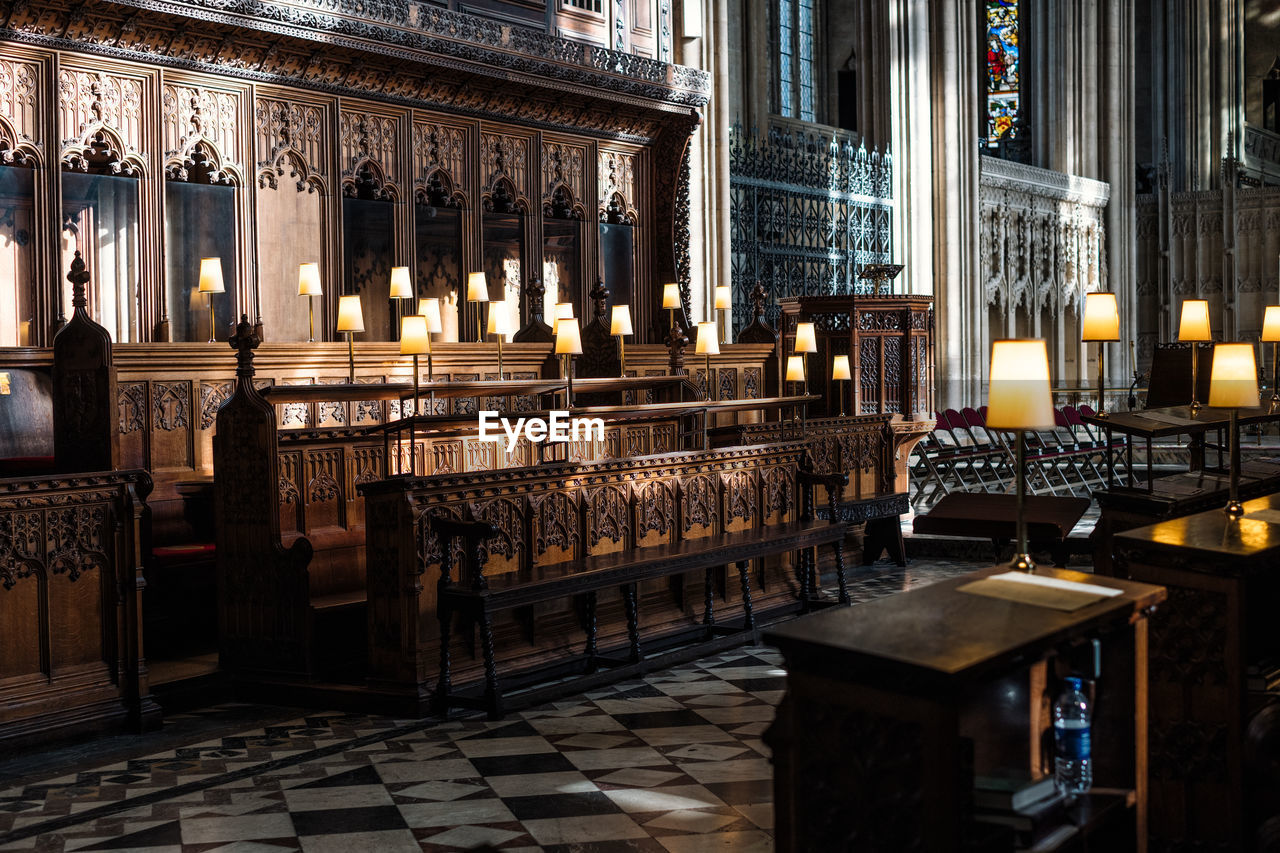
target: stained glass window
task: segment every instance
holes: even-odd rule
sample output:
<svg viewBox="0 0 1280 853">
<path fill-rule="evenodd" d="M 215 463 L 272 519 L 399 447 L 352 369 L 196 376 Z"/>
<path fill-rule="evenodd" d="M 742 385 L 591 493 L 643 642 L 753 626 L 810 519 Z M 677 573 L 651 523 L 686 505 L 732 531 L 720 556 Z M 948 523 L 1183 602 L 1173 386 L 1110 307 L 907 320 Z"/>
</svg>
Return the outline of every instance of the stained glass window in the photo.
<svg viewBox="0 0 1280 853">
<path fill-rule="evenodd" d="M 804 121 L 815 121 L 814 96 L 814 0 L 798 0 L 799 12 L 799 36 L 798 40 L 799 68 L 799 118 Z"/>
<path fill-rule="evenodd" d="M 988 145 L 992 147 L 1010 130 L 1017 118 L 1020 100 L 1020 82 L 1018 0 L 986 0 L 986 55 L 987 137 Z"/>
<path fill-rule="evenodd" d="M 779 113 L 784 116 L 793 117 L 795 112 L 794 108 L 792 62 L 793 51 L 792 42 L 793 27 L 792 23 L 793 7 L 791 0 L 778 0 L 777 12 L 778 16 L 779 78 Z"/>
</svg>

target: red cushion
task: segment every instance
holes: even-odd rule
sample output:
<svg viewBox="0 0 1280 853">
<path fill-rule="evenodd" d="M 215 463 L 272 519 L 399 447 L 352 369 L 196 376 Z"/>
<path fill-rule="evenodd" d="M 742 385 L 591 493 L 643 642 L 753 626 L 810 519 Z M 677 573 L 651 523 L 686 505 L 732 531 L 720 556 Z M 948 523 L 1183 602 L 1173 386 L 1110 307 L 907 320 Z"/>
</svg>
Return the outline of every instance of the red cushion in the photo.
<svg viewBox="0 0 1280 853">
<path fill-rule="evenodd" d="M 200 544 L 188 544 L 156 547 L 152 551 L 152 556 L 159 558 L 186 558 L 213 554 L 216 550 L 216 546 L 210 542 Z"/>
</svg>

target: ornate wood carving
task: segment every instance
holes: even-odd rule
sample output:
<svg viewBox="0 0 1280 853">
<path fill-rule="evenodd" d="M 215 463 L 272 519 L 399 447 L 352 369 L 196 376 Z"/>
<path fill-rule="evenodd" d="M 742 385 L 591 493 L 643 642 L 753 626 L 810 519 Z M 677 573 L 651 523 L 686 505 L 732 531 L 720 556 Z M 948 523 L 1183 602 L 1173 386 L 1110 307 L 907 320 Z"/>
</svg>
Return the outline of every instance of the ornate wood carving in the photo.
<svg viewBox="0 0 1280 853">
<path fill-rule="evenodd" d="M 165 175 L 167 179 L 215 184 L 240 185 L 244 182 L 243 167 L 236 158 L 241 130 L 239 126 L 239 98 L 233 93 L 204 87 L 166 82 L 161 89 L 161 129 Z"/>
<path fill-rule="evenodd" d="M 342 166 L 342 192 L 345 197 L 398 201 L 404 197 L 395 179 L 399 172 L 402 155 L 398 148 L 399 140 L 399 121 L 394 117 L 372 111 L 350 109 L 344 106 L 339 115 L 339 148 Z"/>
<path fill-rule="evenodd" d="M 599 220 L 606 223 L 636 225 L 639 220 L 636 203 L 635 155 L 602 147 L 597 154 L 598 163 L 597 178 L 598 182 Z"/>
<path fill-rule="evenodd" d="M 154 382 L 151 386 L 152 394 L 153 428 L 162 431 L 171 431 L 190 428 L 190 383 L 182 381 L 170 383 Z"/>
<path fill-rule="evenodd" d="M 585 146 L 546 140 L 544 138 L 541 148 L 542 203 L 545 216 L 552 218 L 580 220 L 585 219 L 585 209 L 581 200 L 588 198 L 584 168 L 586 153 Z"/>
<path fill-rule="evenodd" d="M 680 484 L 680 502 L 683 513 L 681 530 L 687 532 L 694 527 L 708 527 L 713 529 L 717 527 L 719 499 L 715 480 L 709 475 L 696 475 L 682 480 Z"/>
<path fill-rule="evenodd" d="M 85 286 L 90 279 L 81 255 L 77 250 L 68 276 L 73 288 L 73 317 L 54 337 L 53 400 L 55 463 L 62 472 L 109 471 L 118 468 L 117 421 L 123 426 L 127 421 L 118 416 L 116 375 L 112 362 L 111 339 L 106 330 L 91 319 L 86 310 Z"/>
<path fill-rule="evenodd" d="M 518 212 L 527 215 L 530 210 L 529 201 L 525 194 L 529 176 L 529 139 L 524 137 L 493 133 L 481 133 L 481 164 L 482 204 L 486 211 L 506 213 Z"/>
<path fill-rule="evenodd" d="M 298 191 L 326 191 L 328 184 L 326 161 L 328 147 L 326 110 L 321 106 L 271 97 L 258 96 L 255 100 L 255 153 L 258 186 L 277 188 L 281 177 L 293 181 Z"/>
<path fill-rule="evenodd" d="M 412 126 L 412 169 L 415 199 L 419 203 L 426 203 L 441 206 L 468 207 L 465 188 L 468 173 L 468 134 L 462 129 L 438 122 L 415 121 Z"/>
<path fill-rule="evenodd" d="M 576 554 L 581 541 L 578 513 L 579 503 L 577 494 L 558 490 L 529 496 L 531 515 L 532 543 L 534 562 L 553 548 L 562 550 L 572 556 Z"/>
<path fill-rule="evenodd" d="M 593 549 L 606 540 L 613 543 L 627 544 L 631 538 L 631 513 L 630 488 L 625 485 L 610 485 L 586 492 L 586 515 L 588 535 L 588 548 Z"/>
<path fill-rule="evenodd" d="M 9 165 L 38 165 L 44 160 L 45 138 L 40 112 L 42 99 L 40 90 L 41 68 L 38 63 L 15 58 L 0 57 L 0 162 Z"/>
<path fill-rule="evenodd" d="M 61 147 L 60 158 L 64 167 L 80 171 L 105 171 L 117 175 L 140 176 L 146 173 L 146 157 L 144 145 L 143 108 L 144 84 L 136 78 L 94 70 L 64 67 L 58 75 L 58 106 Z"/>
</svg>

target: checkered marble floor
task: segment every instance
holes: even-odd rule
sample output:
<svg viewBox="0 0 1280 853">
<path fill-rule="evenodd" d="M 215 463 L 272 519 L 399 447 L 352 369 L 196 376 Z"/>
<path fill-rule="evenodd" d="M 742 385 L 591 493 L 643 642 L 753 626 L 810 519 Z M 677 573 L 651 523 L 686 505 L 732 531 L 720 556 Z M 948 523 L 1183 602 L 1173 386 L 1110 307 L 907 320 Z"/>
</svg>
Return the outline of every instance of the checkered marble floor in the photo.
<svg viewBox="0 0 1280 853">
<path fill-rule="evenodd" d="M 152 853 L 237 853 L 467 850 L 486 844 L 502 850 L 599 851 L 772 850 L 771 764 L 762 738 L 786 684 L 779 654 L 766 647 L 746 647 L 489 722 L 477 717 L 446 722 L 395 719 L 343 713 L 319 713 L 0 790 L 0 851 L 148 851 Z M 866 577 L 851 590 L 858 602 L 974 570 L 973 563 L 935 563 Z"/>
</svg>

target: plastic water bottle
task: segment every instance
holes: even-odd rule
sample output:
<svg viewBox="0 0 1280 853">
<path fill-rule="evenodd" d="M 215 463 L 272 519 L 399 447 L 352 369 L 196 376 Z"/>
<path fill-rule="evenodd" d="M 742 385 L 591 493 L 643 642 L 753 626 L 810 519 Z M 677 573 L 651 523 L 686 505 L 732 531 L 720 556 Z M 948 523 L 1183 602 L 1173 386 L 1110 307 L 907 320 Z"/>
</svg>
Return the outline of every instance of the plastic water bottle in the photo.
<svg viewBox="0 0 1280 853">
<path fill-rule="evenodd" d="M 1055 783 L 1058 790 L 1067 795 L 1081 794 L 1088 791 L 1092 784 L 1091 740 L 1091 719 L 1093 710 L 1088 698 L 1083 691 L 1082 679 L 1074 677 L 1065 678 L 1065 687 L 1052 708 L 1055 739 Z"/>
</svg>

